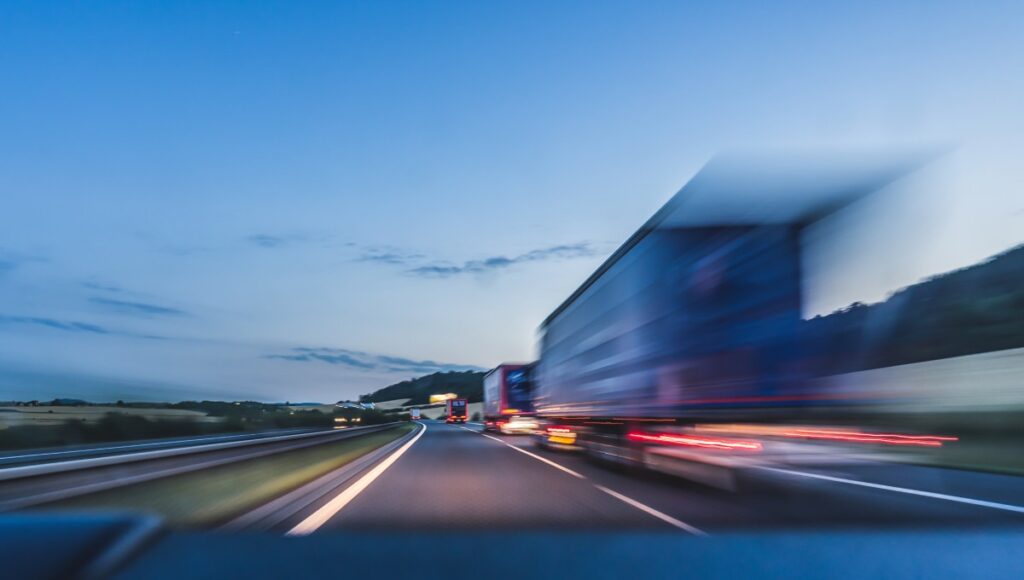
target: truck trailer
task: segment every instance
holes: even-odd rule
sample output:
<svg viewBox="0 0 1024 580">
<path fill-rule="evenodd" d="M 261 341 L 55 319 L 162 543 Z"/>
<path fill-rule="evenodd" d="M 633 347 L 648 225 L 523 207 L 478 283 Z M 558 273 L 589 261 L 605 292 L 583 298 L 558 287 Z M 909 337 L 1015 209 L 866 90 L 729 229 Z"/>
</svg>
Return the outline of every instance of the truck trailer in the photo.
<svg viewBox="0 0 1024 580">
<path fill-rule="evenodd" d="M 800 338 L 803 303 L 803 239 L 807 228 L 916 168 L 918 159 L 908 158 L 840 171 L 813 172 L 815 168 L 718 159 L 707 165 L 542 322 L 534 401 L 540 424 L 536 439 L 542 446 L 575 448 L 597 458 L 676 474 L 722 487 L 733 487 L 735 467 L 757 462 L 765 450 L 760 441 L 751 438 L 696 434 L 693 425 L 779 421 L 807 415 L 808 410 L 830 410 L 850 402 L 835 394 L 820 392 Z"/>
<path fill-rule="evenodd" d="M 532 433 L 537 427 L 533 405 L 533 376 L 535 368 L 535 363 L 505 363 L 491 370 L 484 376 L 483 383 L 484 407 L 484 428 L 488 431 L 498 431 L 508 434 L 523 434 Z"/>
</svg>

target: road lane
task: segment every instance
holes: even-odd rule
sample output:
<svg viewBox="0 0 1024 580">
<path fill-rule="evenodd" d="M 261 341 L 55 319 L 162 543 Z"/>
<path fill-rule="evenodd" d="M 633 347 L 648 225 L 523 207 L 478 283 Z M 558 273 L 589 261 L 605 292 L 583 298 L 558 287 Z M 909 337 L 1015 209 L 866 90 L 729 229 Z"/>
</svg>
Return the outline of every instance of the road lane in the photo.
<svg viewBox="0 0 1024 580">
<path fill-rule="evenodd" d="M 397 461 L 323 526 L 320 530 L 467 530 L 482 529 L 565 530 L 623 530 L 674 531 L 669 524 L 602 491 L 588 481 L 579 479 L 516 451 L 507 446 L 456 426 L 428 422 L 429 428 L 422 438 Z"/>
<path fill-rule="evenodd" d="M 755 529 L 802 528 L 824 529 L 873 528 L 976 528 L 1024 525 L 1024 515 L 977 505 L 967 505 L 924 495 L 911 495 L 884 489 L 885 484 L 923 490 L 927 494 L 967 494 L 980 500 L 1000 501 L 1024 507 L 1024 479 L 1010 476 L 896 464 L 876 464 L 848 466 L 824 475 L 881 483 L 875 487 L 857 486 L 828 479 L 784 474 L 752 474 L 744 477 L 738 493 L 718 490 L 680 479 L 656 473 L 617 469 L 595 463 L 581 454 L 537 449 L 531 437 L 501 436 L 504 440 L 581 474 L 594 483 L 618 490 L 643 503 L 709 532 Z"/>
</svg>

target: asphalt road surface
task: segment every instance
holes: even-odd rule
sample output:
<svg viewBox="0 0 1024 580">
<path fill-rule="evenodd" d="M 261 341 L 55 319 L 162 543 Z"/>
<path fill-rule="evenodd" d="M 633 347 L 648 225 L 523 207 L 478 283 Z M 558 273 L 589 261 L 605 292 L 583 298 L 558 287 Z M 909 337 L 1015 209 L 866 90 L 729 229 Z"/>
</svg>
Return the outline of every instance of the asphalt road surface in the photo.
<svg viewBox="0 0 1024 580">
<path fill-rule="evenodd" d="M 1024 525 L 1024 479 L 1010 476 L 893 464 L 874 464 L 855 467 L 802 469 L 784 473 L 767 471 L 745 477 L 740 493 L 721 491 L 679 479 L 650 473 L 618 470 L 599 465 L 578 454 L 535 449 L 531 438 L 483 434 L 480 425 L 455 426 L 424 420 L 427 430 L 319 504 L 291 533 L 367 530 L 408 531 L 449 530 L 529 530 L 660 531 L 695 534 L 764 529 L 836 529 L 983 528 Z"/>
</svg>

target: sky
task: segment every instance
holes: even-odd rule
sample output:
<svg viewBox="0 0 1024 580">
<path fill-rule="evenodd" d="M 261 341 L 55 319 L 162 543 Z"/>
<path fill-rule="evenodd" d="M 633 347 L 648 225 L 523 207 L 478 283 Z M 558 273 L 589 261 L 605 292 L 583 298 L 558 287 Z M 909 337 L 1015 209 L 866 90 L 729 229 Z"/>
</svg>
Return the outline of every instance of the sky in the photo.
<svg viewBox="0 0 1024 580">
<path fill-rule="evenodd" d="M 897 2 L 866 5 L 808 2 L 200 2 L 72 3 L 7 1 L 0 11 L 0 399 L 74 397 L 95 400 L 251 399 L 269 401 L 334 401 L 437 370 L 480 369 L 535 357 L 537 325 L 623 241 L 715 154 L 733 148 L 943 145 L 952 151 L 928 178 L 930 198 L 901 204 L 920 242 L 896 259 L 861 234 L 859 261 L 821 286 L 823 311 L 857 299 L 873 300 L 925 276 L 968 264 L 1020 243 L 1024 226 L 1024 115 L 1024 4 L 1017 2 Z M 905 220 L 881 219 L 888 239 L 906 243 Z"/>
</svg>

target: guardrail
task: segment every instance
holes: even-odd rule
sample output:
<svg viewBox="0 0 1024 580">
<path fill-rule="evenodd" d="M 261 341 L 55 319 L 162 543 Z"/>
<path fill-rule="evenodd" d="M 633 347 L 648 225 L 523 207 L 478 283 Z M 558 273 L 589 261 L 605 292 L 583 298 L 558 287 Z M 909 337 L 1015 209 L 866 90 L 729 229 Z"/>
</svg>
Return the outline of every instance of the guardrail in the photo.
<svg viewBox="0 0 1024 580">
<path fill-rule="evenodd" d="M 393 428 L 402 423 L 395 423 L 298 434 L 258 439 L 179 448 L 9 468 L 0 470 L 0 511 L 17 509 L 180 474 L 346 439 Z M 196 460 L 181 464 L 161 462 L 166 459 L 183 456 L 196 456 Z M 217 453 L 240 448 L 253 448 L 250 453 L 231 454 L 227 456 Z M 104 468 L 117 470 L 109 475 Z M 134 472 L 124 470 L 138 467 Z"/>
<path fill-rule="evenodd" d="M 0 469 L 0 481 L 85 469 L 172 457 L 220 450 L 262 445 L 291 440 L 298 440 L 354 432 L 358 430 L 370 430 L 381 426 L 352 427 L 345 430 L 329 430 L 256 439 L 179 447 L 169 449 L 72 460 Z"/>
<path fill-rule="evenodd" d="M 132 452 L 176 448 L 221 442 L 268 438 L 283 435 L 323 431 L 323 428 L 291 428 L 249 432 L 200 435 L 170 438 L 159 438 L 125 441 L 117 441 L 60 447 L 35 448 L 3 451 L 0 455 L 0 469 L 24 465 L 34 465 L 81 458 L 122 455 Z"/>
</svg>

